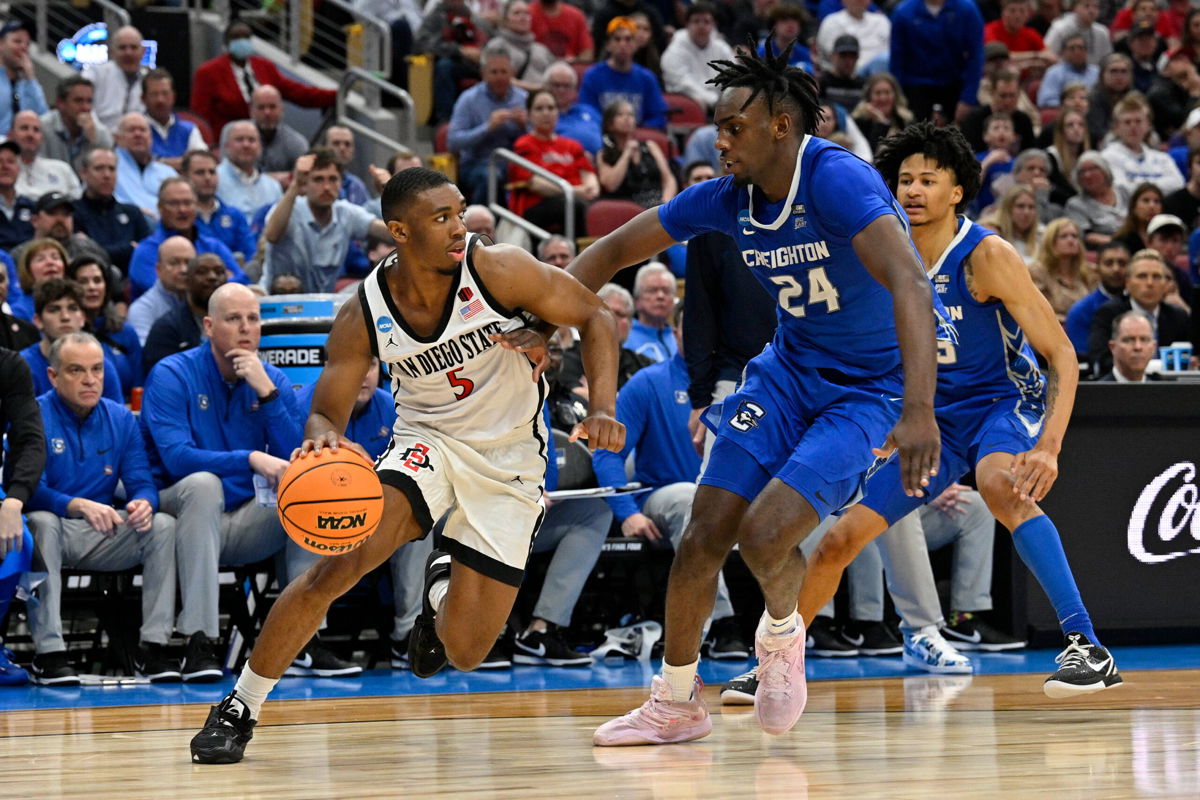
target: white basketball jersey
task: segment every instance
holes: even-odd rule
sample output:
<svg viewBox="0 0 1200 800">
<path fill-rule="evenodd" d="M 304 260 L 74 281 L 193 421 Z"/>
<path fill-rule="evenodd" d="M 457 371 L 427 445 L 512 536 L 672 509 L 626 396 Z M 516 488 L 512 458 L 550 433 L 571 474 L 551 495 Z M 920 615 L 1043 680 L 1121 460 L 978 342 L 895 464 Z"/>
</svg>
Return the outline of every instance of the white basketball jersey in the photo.
<svg viewBox="0 0 1200 800">
<path fill-rule="evenodd" d="M 511 331 L 524 325 L 517 312 L 505 308 L 493 299 L 474 268 L 472 254 L 480 238 L 471 233 L 455 287 L 447 299 L 440 324 L 430 337 L 421 337 L 412 330 L 396 306 L 387 283 L 385 270 L 396 262 L 394 252 L 378 264 L 361 284 L 358 293 L 375 355 L 388 366 L 399 419 L 424 424 L 454 438 L 469 441 L 485 441 L 505 438 L 540 414 L 545 395 L 544 379 L 532 381 L 532 365 L 523 354 L 504 348 L 487 338 L 489 334 Z"/>
</svg>

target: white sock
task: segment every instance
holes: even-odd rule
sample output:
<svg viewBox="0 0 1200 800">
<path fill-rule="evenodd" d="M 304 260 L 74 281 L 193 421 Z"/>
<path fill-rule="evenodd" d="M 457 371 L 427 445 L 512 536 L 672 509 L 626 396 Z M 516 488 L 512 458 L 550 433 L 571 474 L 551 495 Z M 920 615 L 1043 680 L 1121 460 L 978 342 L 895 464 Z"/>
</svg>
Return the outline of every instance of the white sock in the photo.
<svg viewBox="0 0 1200 800">
<path fill-rule="evenodd" d="M 669 665 L 664 661 L 662 667 L 662 677 L 670 687 L 673 702 L 685 702 L 691 699 L 694 687 L 694 681 L 698 667 L 699 659 L 688 665 L 678 666 Z"/>
<path fill-rule="evenodd" d="M 780 636 L 791 635 L 797 630 L 799 617 L 796 608 L 791 612 L 781 619 L 777 619 L 771 616 L 768 610 L 764 612 L 765 629 L 768 634 Z"/>
<path fill-rule="evenodd" d="M 428 591 L 428 599 L 436 615 L 440 610 L 441 604 L 448 591 L 449 585 L 449 577 L 436 581 L 431 585 Z"/>
<path fill-rule="evenodd" d="M 277 684 L 278 680 L 263 677 L 255 673 L 247 663 L 238 679 L 235 688 L 236 700 L 241 702 L 249 711 L 252 719 L 258 719 L 262 705 L 270 692 Z"/>
</svg>

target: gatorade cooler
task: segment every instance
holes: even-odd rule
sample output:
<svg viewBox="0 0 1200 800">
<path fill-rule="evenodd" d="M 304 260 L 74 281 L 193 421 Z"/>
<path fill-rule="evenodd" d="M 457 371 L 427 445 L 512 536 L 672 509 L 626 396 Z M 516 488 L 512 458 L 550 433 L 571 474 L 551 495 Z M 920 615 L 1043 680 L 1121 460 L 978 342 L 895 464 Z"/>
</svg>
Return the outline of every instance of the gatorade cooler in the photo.
<svg viewBox="0 0 1200 800">
<path fill-rule="evenodd" d="M 309 294 L 267 296 L 260 300 L 262 331 L 259 352 L 264 361 L 281 369 L 296 388 L 312 383 L 317 379 L 325 363 L 326 355 L 324 346 L 338 308 L 350 295 Z"/>
</svg>

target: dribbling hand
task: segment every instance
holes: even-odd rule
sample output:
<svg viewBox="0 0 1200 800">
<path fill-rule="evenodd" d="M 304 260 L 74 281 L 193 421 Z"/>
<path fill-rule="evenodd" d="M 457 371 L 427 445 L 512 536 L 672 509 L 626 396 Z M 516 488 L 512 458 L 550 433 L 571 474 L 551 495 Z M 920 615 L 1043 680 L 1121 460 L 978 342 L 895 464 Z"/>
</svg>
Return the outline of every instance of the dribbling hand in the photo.
<svg viewBox="0 0 1200 800">
<path fill-rule="evenodd" d="M 614 418 L 605 413 L 594 412 L 573 427 L 569 437 L 569 441 L 576 441 L 581 438 L 587 440 L 589 450 L 606 449 L 617 453 L 624 447 L 625 433 L 625 426 Z"/>
<path fill-rule="evenodd" d="M 335 452 L 341 447 L 345 447 L 354 451 L 369 463 L 374 461 L 359 444 L 339 435 L 334 431 L 328 431 L 313 438 L 306 438 L 299 447 L 292 452 L 289 460 L 294 461 L 299 458 L 306 457 L 310 452 L 318 456 L 325 447 Z"/>
</svg>

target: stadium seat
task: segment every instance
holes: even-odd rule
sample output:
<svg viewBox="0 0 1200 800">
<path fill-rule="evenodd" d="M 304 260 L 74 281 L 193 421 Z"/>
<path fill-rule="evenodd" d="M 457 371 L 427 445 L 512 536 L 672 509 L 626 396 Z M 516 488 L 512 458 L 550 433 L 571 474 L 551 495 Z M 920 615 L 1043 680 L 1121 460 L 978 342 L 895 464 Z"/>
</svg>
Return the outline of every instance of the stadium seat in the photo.
<svg viewBox="0 0 1200 800">
<path fill-rule="evenodd" d="M 1053 125 L 1056 121 L 1060 112 L 1060 108 L 1056 107 L 1049 107 L 1045 108 L 1041 108 L 1039 113 L 1040 123 L 1043 128 Z"/>
<path fill-rule="evenodd" d="M 639 128 L 635 130 L 634 135 L 638 140 L 655 142 L 668 160 L 675 158 L 678 153 L 673 139 L 662 131 L 651 128 Z"/>
<path fill-rule="evenodd" d="M 639 214 L 644 210 L 642 206 L 631 201 L 616 199 L 599 199 L 589 206 L 586 213 L 587 229 L 590 237 L 599 237 L 609 233 Z"/>
<path fill-rule="evenodd" d="M 213 131 L 209 123 L 201 116 L 189 110 L 176 109 L 175 112 L 177 118 L 195 124 L 204 140 L 210 147 L 214 147 L 218 144 Z"/>
<path fill-rule="evenodd" d="M 708 117 L 702 106 L 689 96 L 676 93 L 665 93 L 664 98 L 667 108 L 668 124 L 670 128 L 688 132 L 708 123 Z"/>
</svg>

